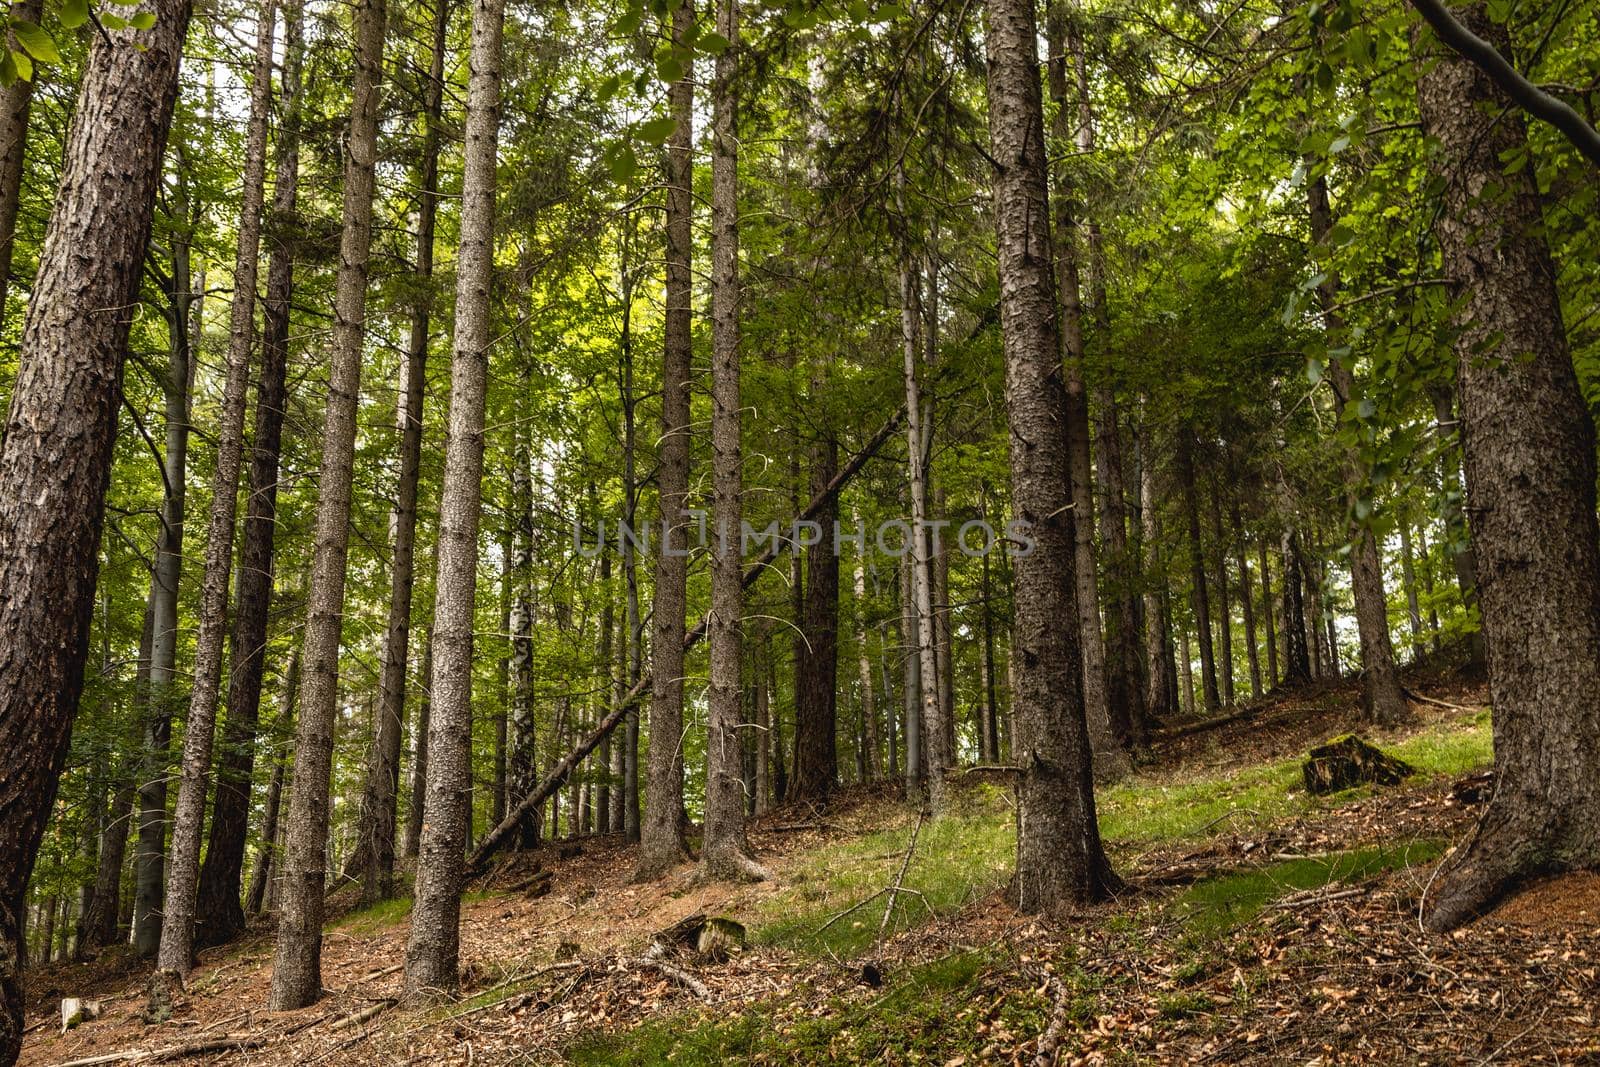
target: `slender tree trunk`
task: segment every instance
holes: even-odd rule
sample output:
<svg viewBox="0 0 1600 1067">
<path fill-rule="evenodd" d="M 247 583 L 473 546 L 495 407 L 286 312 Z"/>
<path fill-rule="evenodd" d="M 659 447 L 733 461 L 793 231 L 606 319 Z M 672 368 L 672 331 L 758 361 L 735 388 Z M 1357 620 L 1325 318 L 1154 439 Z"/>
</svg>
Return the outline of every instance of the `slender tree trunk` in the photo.
<svg viewBox="0 0 1600 1067">
<path fill-rule="evenodd" d="M 1364 713 L 1369 720 L 1385 725 L 1397 725 L 1414 719 L 1402 692 L 1390 633 L 1379 549 L 1372 529 L 1357 512 L 1361 488 L 1369 476 L 1353 449 L 1345 449 L 1344 466 L 1354 545 L 1350 557 L 1351 580 L 1360 637 Z M 1312 238 L 1319 245 L 1325 245 L 1334 223 L 1325 176 L 1319 174 L 1307 184 Z M 1337 271 L 1326 268 L 1318 292 L 1326 329 L 1333 341 L 1344 336 L 1344 324 L 1337 308 L 1340 283 Z M 1329 373 L 1337 416 L 1341 419 L 1355 394 L 1356 382 L 1349 364 L 1336 358 L 1330 362 Z M 1338 656 L 1330 638 L 1330 651 Z"/>
<path fill-rule="evenodd" d="M 990 556 L 986 550 L 980 561 L 982 609 L 981 628 L 983 646 L 980 661 L 982 712 L 980 728 L 980 762 L 995 763 L 1000 762 L 998 690 L 996 665 L 993 598 L 995 594 Z M 986 485 L 982 495 L 986 507 L 988 498 L 988 489 Z"/>
<path fill-rule="evenodd" d="M 669 113 L 676 123 L 666 150 L 666 285 L 660 459 L 657 477 L 661 519 L 653 605 L 652 686 L 646 803 L 635 880 L 654 880 L 689 858 L 679 819 L 683 804 L 684 660 L 687 534 L 691 519 L 686 513 L 689 473 L 692 282 L 692 166 L 694 74 L 692 61 L 685 60 L 683 74 L 668 90 Z M 672 40 L 688 53 L 695 12 L 689 0 L 676 0 L 670 15 Z"/>
<path fill-rule="evenodd" d="M 142 708 L 144 721 L 144 766 L 139 789 L 139 821 L 135 860 L 133 935 L 135 953 L 141 957 L 154 956 L 159 945 L 164 892 L 169 762 L 173 707 L 177 698 L 178 601 L 186 514 L 186 483 L 191 387 L 198 354 L 191 349 L 190 318 L 194 303 L 190 274 L 187 177 L 181 166 L 175 180 L 174 211 L 185 220 L 171 236 L 172 273 L 168 280 L 169 364 L 163 386 L 166 428 L 163 474 L 164 493 L 151 595 L 153 619 L 148 683 Z"/>
<path fill-rule="evenodd" d="M 447 440 L 442 494 L 433 635 L 437 644 L 432 681 L 434 705 L 430 727 L 426 820 L 422 829 L 405 970 L 406 991 L 411 997 L 454 992 L 458 984 L 460 898 L 470 817 L 473 633 L 482 488 L 485 407 L 491 328 L 497 150 L 501 108 L 501 65 L 505 0 L 473 0 L 460 236 L 457 260 L 456 308 Z"/>
<path fill-rule="evenodd" d="M 1401 544 L 1402 579 L 1407 605 L 1407 612 L 1413 643 L 1413 660 L 1419 654 L 1423 644 L 1423 624 L 1420 610 L 1410 525 L 1409 519 L 1402 518 L 1398 524 Z"/>
<path fill-rule="evenodd" d="M 823 803 L 838 783 L 837 736 L 837 692 L 839 559 L 831 540 L 838 512 L 836 500 L 823 508 L 815 518 L 821 540 L 807 548 L 802 625 L 805 640 L 796 648 L 801 658 L 796 680 L 794 748 L 787 800 Z M 816 497 L 838 472 L 838 440 L 827 434 L 813 446 L 810 475 L 812 497 Z M 935 638 L 931 610 L 928 623 L 930 639 Z M 924 704 L 926 711 L 937 716 L 937 707 Z M 822 392 L 819 383 L 813 381 L 813 396 Z"/>
<path fill-rule="evenodd" d="M 1218 632 L 1216 663 L 1224 706 L 1233 706 L 1236 702 L 1235 696 L 1230 585 L 1227 565 L 1228 541 L 1224 531 L 1223 518 L 1222 489 L 1214 474 L 1210 481 L 1212 541 L 1217 565 L 1216 599 Z"/>
<path fill-rule="evenodd" d="M 418 703 L 418 712 L 413 734 L 414 749 L 409 787 L 409 804 L 403 850 L 405 857 L 414 859 L 418 854 L 421 833 L 426 807 L 426 780 L 428 760 L 428 738 L 431 714 L 431 684 L 433 653 L 432 626 L 425 632 L 420 676 L 422 687 Z"/>
<path fill-rule="evenodd" d="M 900 251 L 900 286 L 903 369 L 906 401 L 908 465 L 911 514 L 910 580 L 905 614 L 908 643 L 914 647 L 918 682 L 916 719 L 919 761 L 926 757 L 929 799 L 937 812 L 944 804 L 944 781 L 951 754 L 944 751 L 945 733 L 940 716 L 937 653 L 937 633 L 933 612 L 928 525 L 927 459 L 931 430 L 925 425 L 926 413 L 917 369 L 921 329 L 922 286 L 914 253 L 906 237 Z M 903 169 L 896 169 L 896 195 L 902 220 L 906 216 Z M 920 769 L 914 780 L 908 764 L 907 787 L 910 798 L 921 788 Z"/>
<path fill-rule="evenodd" d="M 1060 310 L 1060 332 L 1066 369 L 1064 418 L 1069 452 L 1071 506 L 1075 513 L 1074 575 L 1082 653 L 1084 657 L 1083 688 L 1096 774 L 1103 780 L 1114 780 L 1126 774 L 1132 765 L 1116 726 L 1108 681 L 1107 653 L 1102 633 L 1098 599 L 1089 403 L 1084 378 L 1084 317 L 1076 234 L 1079 210 L 1065 168 L 1057 168 L 1053 191 L 1055 268 Z M 1068 78 L 1070 59 L 1065 9 L 1052 4 L 1047 19 L 1048 73 L 1051 96 L 1056 105 L 1053 134 L 1060 142 L 1075 143 Z"/>
<path fill-rule="evenodd" d="M 854 607 L 856 619 L 855 632 L 858 649 L 858 669 L 861 691 L 862 740 L 864 748 L 864 758 L 861 762 L 862 780 L 876 780 L 882 776 L 880 728 L 867 626 L 867 594 L 865 576 L 864 552 L 856 557 L 853 572 Z M 860 527 L 860 518 L 857 512 L 855 520 Z"/>
<path fill-rule="evenodd" d="M 16 223 L 19 211 L 34 80 L 18 77 L 0 93 L 0 324 L 4 321 L 15 242 Z M 42 0 L 22 0 L 9 6 L 12 22 L 41 23 Z M 11 48 L 15 50 L 17 45 L 12 34 Z"/>
<path fill-rule="evenodd" d="M 181 47 L 190 16 L 187 0 L 154 0 L 151 30 L 121 30 L 92 44 L 64 152 L 58 198 L 41 248 L 0 455 L 0 629 L 8 637 L 0 649 L 0 811 L 0 963 L 0 1063 L 16 1059 L 22 1035 L 21 942 L 26 889 L 56 792 L 82 687 L 98 570 L 98 548 L 116 429 L 118 391 L 176 90 Z M 118 309 L 87 315 L 85 309 Z"/>
<path fill-rule="evenodd" d="M 272 74 L 276 19 L 276 0 L 260 0 L 245 152 L 225 377 L 202 583 L 191 698 L 185 729 L 179 788 L 174 816 L 168 881 L 157 966 L 162 970 L 186 976 L 193 962 L 196 908 L 205 808 L 210 779 L 225 637 L 228 631 L 228 599 L 238 507 L 238 485 L 243 456 L 251 354 L 255 341 L 255 310 L 267 158 L 267 132 L 272 93 Z"/>
<path fill-rule="evenodd" d="M 610 553 L 603 549 L 599 569 L 599 585 L 602 604 L 600 617 L 599 676 L 599 690 L 609 709 L 617 706 L 623 693 L 621 672 L 617 670 L 614 652 L 614 642 L 617 625 Z M 597 778 L 594 789 L 594 831 L 601 834 L 610 833 L 611 796 L 611 739 L 609 735 L 600 743 L 595 769 Z"/>
<path fill-rule="evenodd" d="M 1436 656 L 1441 650 L 1441 626 L 1436 606 L 1434 580 L 1431 554 L 1424 527 L 1418 527 L 1419 542 L 1418 547 L 1422 564 L 1422 579 L 1424 592 L 1428 606 L 1428 623 L 1431 639 L 1431 650 Z"/>
<path fill-rule="evenodd" d="M 356 51 L 352 104 L 346 141 L 341 248 L 335 298 L 335 312 L 308 613 L 304 639 L 302 708 L 297 722 L 294 772 L 286 839 L 277 942 L 269 1003 L 272 1010 L 289 1010 L 313 1003 L 321 994 L 320 957 L 329 816 L 329 793 L 338 686 L 339 647 L 344 608 L 352 475 L 365 320 L 367 279 L 371 245 L 378 102 L 386 21 L 384 0 L 358 0 L 354 16 Z"/>
<path fill-rule="evenodd" d="M 200 947 L 227 942 L 244 929 L 245 913 L 241 906 L 241 885 L 274 570 L 274 546 L 281 438 L 287 402 L 288 333 L 293 281 L 294 229 L 298 187 L 298 139 L 303 44 L 300 0 L 289 0 L 284 6 L 285 36 L 280 123 L 275 154 L 275 188 L 267 235 L 271 244 L 262 333 L 262 352 L 239 569 L 235 579 L 235 619 L 231 638 L 228 701 L 209 836 L 198 885 L 195 938 Z"/>
<path fill-rule="evenodd" d="M 921 659 L 917 645 L 919 627 L 915 598 L 915 567 L 913 554 L 907 553 L 898 568 L 900 593 L 902 638 L 900 648 L 904 674 L 903 691 L 903 714 L 905 745 L 904 783 L 907 799 L 915 801 L 919 796 L 924 778 L 922 770 L 922 684 Z"/>
<path fill-rule="evenodd" d="M 1188 627 L 1184 626 L 1180 628 L 1180 664 L 1182 688 L 1181 693 L 1182 702 L 1181 711 L 1184 716 L 1191 717 L 1195 715 L 1195 694 L 1192 664 L 1192 653 Z"/>
<path fill-rule="evenodd" d="M 633 380 L 634 364 L 631 328 L 633 277 L 625 258 L 623 266 L 623 309 L 621 339 L 622 374 L 621 386 L 624 432 L 623 437 L 623 491 L 626 523 L 631 530 L 637 519 L 638 488 L 636 473 L 636 412 Z M 628 841 L 638 841 L 641 835 L 639 769 L 640 715 L 637 702 L 629 702 L 621 757 L 622 783 L 621 822 L 619 826 Z M 642 678 L 644 631 L 640 610 L 637 558 L 632 538 L 622 538 L 621 559 L 626 589 L 627 675 L 628 690 L 632 691 Z"/>
<path fill-rule="evenodd" d="M 1303 582 L 1298 535 L 1290 529 L 1282 534 L 1281 548 L 1284 570 L 1282 606 L 1284 653 L 1284 680 L 1288 685 L 1304 684 L 1314 678 L 1307 640 Z"/>
<path fill-rule="evenodd" d="M 1259 657 L 1253 586 L 1249 568 L 1249 555 L 1237 496 L 1233 494 L 1230 498 L 1230 513 L 1234 547 L 1238 560 L 1240 588 L 1239 597 L 1245 630 L 1247 659 L 1249 667 L 1252 699 L 1259 699 L 1262 694 L 1262 680 Z"/>
<path fill-rule="evenodd" d="M 248 914 L 260 914 L 266 899 L 269 881 L 273 875 L 273 861 L 279 853 L 281 801 L 289 758 L 285 753 L 274 752 L 273 769 L 264 802 L 261 841 L 244 908 Z M 274 735 L 286 736 L 293 726 L 299 693 L 300 671 L 300 654 L 298 649 L 291 651 L 285 673 Z"/>
<path fill-rule="evenodd" d="M 1268 548 L 1264 536 L 1258 543 L 1258 556 L 1261 584 L 1261 604 L 1266 656 L 1266 687 L 1269 691 L 1277 686 L 1279 677 L 1278 670 L 1277 638 L 1275 630 L 1275 613 L 1272 592 Z"/>
<path fill-rule="evenodd" d="M 755 765 L 754 808 L 756 815 L 764 814 L 771 805 L 771 760 L 773 719 L 771 698 L 773 673 L 769 626 L 765 619 L 757 622 L 757 646 L 754 658 L 754 717 L 757 731 Z"/>
<path fill-rule="evenodd" d="M 1015 560 L 1015 758 L 1023 769 L 1018 790 L 1017 860 L 1013 888 L 1020 911 L 1052 911 L 1105 896 L 1119 884 L 1102 851 L 1095 813 L 1091 751 L 1083 704 L 1083 659 L 1076 631 L 1061 621 L 1078 617 L 1073 576 L 1074 520 L 1069 489 L 1070 460 L 1061 414 L 1067 409 L 1056 308 L 1034 9 L 1026 0 L 986 0 L 986 39 L 991 158 L 1004 161 L 994 178 L 1013 507 L 1034 546 Z"/>
<path fill-rule="evenodd" d="M 707 768 L 701 872 L 707 880 L 764 879 L 767 873 L 754 859 L 745 831 L 746 806 L 743 786 L 742 621 L 744 613 L 741 551 L 742 481 L 738 243 L 739 233 L 736 81 L 739 67 L 738 0 L 717 0 L 716 32 L 730 44 L 717 55 L 712 93 L 711 315 L 712 321 L 712 375 L 713 527 L 710 565 L 712 604 L 708 621 L 709 659 Z"/>
<path fill-rule="evenodd" d="M 433 266 L 437 212 L 441 196 L 438 170 L 447 30 L 451 6 L 449 0 L 434 0 L 430 64 L 423 92 L 423 132 L 417 176 L 419 191 L 415 262 L 413 272 L 414 294 L 407 347 L 402 363 L 398 420 L 399 468 L 390 526 L 392 549 L 388 614 L 385 630 L 376 723 L 366 765 L 353 852 L 346 869 L 362 881 L 362 900 L 369 903 L 395 895 L 395 846 L 401 749 L 404 724 L 414 582 L 418 487 L 424 431 L 424 410 L 433 300 Z"/>
<path fill-rule="evenodd" d="M 1213 656 L 1210 607 L 1201 535 L 1194 460 L 1194 444 L 1192 430 L 1183 430 L 1178 450 L 1178 465 L 1188 529 L 1192 599 L 1201 663 L 1205 710 L 1209 713 L 1217 712 L 1222 704 L 1218 686 L 1216 665 Z"/>
<path fill-rule="evenodd" d="M 1600 533 L 1596 520 L 1594 429 L 1574 370 L 1535 184 L 1526 169 L 1505 173 L 1503 160 L 1528 149 L 1522 118 L 1478 68 L 1448 54 L 1422 69 L 1418 92 L 1424 132 L 1440 146 L 1432 164 L 1444 185 L 1442 212 L 1434 223 L 1446 274 L 1462 301 L 1456 343 L 1468 506 L 1494 707 L 1496 789 L 1472 838 L 1443 865 L 1424 918 L 1431 930 L 1447 930 L 1477 915 L 1525 879 L 1552 871 L 1600 867 L 1600 719 L 1593 695 L 1600 690 Z M 1506 31 L 1477 3 L 1454 9 L 1473 32 L 1509 52 Z"/>
</svg>

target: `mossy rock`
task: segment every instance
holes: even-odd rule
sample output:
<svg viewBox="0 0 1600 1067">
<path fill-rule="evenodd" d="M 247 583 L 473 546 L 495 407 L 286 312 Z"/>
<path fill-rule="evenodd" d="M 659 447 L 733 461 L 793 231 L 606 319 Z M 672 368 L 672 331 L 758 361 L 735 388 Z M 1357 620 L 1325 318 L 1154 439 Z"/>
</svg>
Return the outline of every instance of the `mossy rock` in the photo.
<svg viewBox="0 0 1600 1067">
<path fill-rule="evenodd" d="M 1308 792 L 1315 795 L 1334 793 L 1364 784 L 1395 785 L 1416 772 L 1409 764 L 1384 752 L 1357 735 L 1347 734 L 1312 749 L 1302 768 L 1305 786 Z"/>
</svg>

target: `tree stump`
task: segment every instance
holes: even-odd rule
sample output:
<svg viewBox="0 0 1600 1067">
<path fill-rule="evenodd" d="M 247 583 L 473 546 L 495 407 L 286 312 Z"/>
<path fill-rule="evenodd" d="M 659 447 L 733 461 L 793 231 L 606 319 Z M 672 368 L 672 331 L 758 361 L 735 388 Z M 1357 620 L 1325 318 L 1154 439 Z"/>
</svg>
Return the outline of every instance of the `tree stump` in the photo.
<svg viewBox="0 0 1600 1067">
<path fill-rule="evenodd" d="M 1362 784 L 1395 785 L 1414 773 L 1414 769 L 1403 761 L 1387 754 L 1358 736 L 1350 733 L 1311 750 L 1303 766 L 1304 783 L 1307 791 L 1315 795 L 1322 795 L 1348 789 Z"/>
</svg>

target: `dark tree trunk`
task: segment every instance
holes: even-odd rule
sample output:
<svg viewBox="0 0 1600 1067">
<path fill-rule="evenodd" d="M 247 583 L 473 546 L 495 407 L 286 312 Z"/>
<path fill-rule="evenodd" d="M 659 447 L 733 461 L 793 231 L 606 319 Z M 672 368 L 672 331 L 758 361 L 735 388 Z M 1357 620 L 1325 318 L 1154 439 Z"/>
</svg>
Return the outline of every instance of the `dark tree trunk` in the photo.
<svg viewBox="0 0 1600 1067">
<path fill-rule="evenodd" d="M 1184 430 L 1178 448 L 1178 466 L 1188 531 L 1192 603 L 1201 660 L 1204 703 L 1207 712 L 1216 712 L 1221 706 L 1213 648 L 1209 597 L 1201 532 L 1194 460 L 1194 441 L 1192 431 Z"/>
<path fill-rule="evenodd" d="M 1274 602 L 1272 591 L 1268 548 L 1264 537 L 1257 543 L 1261 585 L 1261 603 L 1266 655 L 1266 687 L 1269 691 L 1277 686 L 1279 676 Z"/>
<path fill-rule="evenodd" d="M 95 595 L 99 543 L 117 419 L 119 386 L 175 95 L 179 62 L 190 13 L 186 0 L 157 0 L 148 9 L 157 19 L 149 31 L 122 30 L 92 45 L 64 153 L 60 189 L 39 257 L 0 454 L 0 629 L 8 638 L 0 647 L 0 809 L 8 813 L 0 823 L 0 1062 L 12 1062 L 19 1052 L 22 1028 L 21 941 L 26 888 L 54 800 L 82 687 Z"/>
<path fill-rule="evenodd" d="M 19 211 L 34 81 L 18 77 L 0 93 L 0 322 L 4 321 L 15 242 L 16 223 Z M 22 0 L 9 6 L 11 20 L 40 24 L 43 6 L 41 0 Z M 16 50 L 14 35 L 10 47 Z"/>
<path fill-rule="evenodd" d="M 1446 275 L 1463 300 L 1456 343 L 1469 517 L 1488 657 L 1497 778 L 1495 791 L 1474 836 L 1445 866 L 1433 888 L 1425 922 L 1436 931 L 1464 923 L 1535 873 L 1600 866 L 1600 720 L 1600 533 L 1596 521 L 1594 429 L 1573 367 L 1535 185 L 1527 169 L 1505 175 L 1503 161 L 1528 149 L 1522 119 L 1483 73 L 1464 61 L 1446 54 L 1420 75 L 1419 99 L 1424 131 L 1440 145 L 1432 164 L 1444 184 L 1444 209 L 1435 223 Z M 1476 4 L 1455 9 L 1474 32 L 1509 52 L 1504 30 Z"/>
<path fill-rule="evenodd" d="M 692 519 L 686 513 L 690 458 L 690 417 L 692 258 L 694 62 L 685 60 L 683 74 L 668 88 L 669 111 L 675 122 L 665 153 L 666 217 L 666 278 L 662 394 L 662 433 L 657 480 L 661 519 L 653 607 L 652 684 L 646 801 L 635 879 L 655 879 L 689 858 L 680 819 L 683 803 L 684 655 L 687 535 Z M 672 39 L 687 52 L 693 51 L 689 37 L 696 16 L 690 2 L 675 4 L 670 15 Z"/>
<path fill-rule="evenodd" d="M 1246 634 L 1246 649 L 1251 682 L 1251 698 L 1259 698 L 1262 693 L 1262 681 L 1260 659 L 1258 650 L 1254 595 L 1249 567 L 1249 555 L 1237 495 L 1229 497 L 1234 547 L 1237 555 L 1240 579 L 1240 602 Z"/>
<path fill-rule="evenodd" d="M 348 539 L 356 425 L 365 332 L 366 294 L 371 246 L 379 86 L 381 82 L 386 18 L 384 0 L 358 0 L 354 14 L 355 66 L 349 127 L 346 137 L 340 250 L 313 557 L 304 641 L 302 705 L 296 728 L 295 761 L 281 883 L 278 932 L 269 1004 L 273 1011 L 308 1006 L 322 995 L 320 956 L 328 848 L 329 796 L 337 702 L 340 639 L 344 615 Z"/>
<path fill-rule="evenodd" d="M 1013 508 L 1034 546 L 1015 560 L 1014 706 L 1016 719 L 1013 758 L 1023 768 L 1018 789 L 1018 843 L 1014 890 L 1018 907 L 1025 912 L 1051 911 L 1102 897 L 1117 884 L 1101 847 L 1095 812 L 1091 750 L 1083 703 L 1083 660 L 1076 629 L 1061 622 L 1079 617 L 1073 574 L 1075 542 L 1067 435 L 1060 419 L 1067 404 L 1055 299 L 1041 93 L 1033 5 L 1025 0 L 986 0 L 986 40 L 991 157 L 1001 162 L 994 180 Z"/>
<path fill-rule="evenodd" d="M 1223 525 L 1222 489 L 1214 475 L 1210 480 L 1212 541 L 1217 563 L 1217 609 L 1218 635 L 1216 668 L 1219 675 L 1222 702 L 1226 706 L 1233 706 L 1235 702 L 1232 626 L 1229 579 L 1227 564 L 1228 544 Z"/>
<path fill-rule="evenodd" d="M 814 519 L 822 530 L 821 541 L 807 549 L 802 629 L 806 638 L 796 650 L 802 658 L 796 675 L 795 732 L 792 769 L 787 801 L 823 803 L 837 784 L 837 655 L 839 559 L 830 540 L 838 514 L 836 501 L 826 506 Z M 828 435 L 812 451 L 811 488 L 813 497 L 834 478 L 838 463 L 838 442 Z M 922 710 L 937 715 L 937 693 L 931 710 L 925 693 Z M 934 622 L 931 611 L 927 620 L 928 639 L 932 645 Z"/>
<path fill-rule="evenodd" d="M 245 910 L 250 915 L 260 914 L 267 898 L 274 860 L 279 854 L 281 800 L 289 759 L 288 754 L 274 751 L 273 768 L 264 802 L 261 842 L 246 899 Z M 291 653 L 285 676 L 276 734 L 285 735 L 293 728 L 299 683 L 299 651 Z"/>
<path fill-rule="evenodd" d="M 1282 612 L 1284 651 L 1284 681 L 1291 685 L 1303 684 L 1312 680 L 1312 664 L 1308 644 L 1303 582 L 1303 570 L 1298 534 L 1287 530 L 1282 536 L 1282 554 L 1284 569 L 1282 601 Z"/>
</svg>

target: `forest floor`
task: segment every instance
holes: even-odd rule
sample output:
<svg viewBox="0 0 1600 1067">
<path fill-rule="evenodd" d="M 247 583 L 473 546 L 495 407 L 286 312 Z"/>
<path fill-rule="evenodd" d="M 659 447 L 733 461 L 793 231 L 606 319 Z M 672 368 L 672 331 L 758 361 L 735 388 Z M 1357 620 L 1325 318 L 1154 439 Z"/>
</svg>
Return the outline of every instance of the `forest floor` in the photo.
<svg viewBox="0 0 1600 1067">
<path fill-rule="evenodd" d="M 1007 900 L 1014 820 L 1007 791 L 975 782 L 952 817 L 925 823 L 886 789 L 848 791 L 824 813 L 773 812 L 754 823 L 752 841 L 773 877 L 756 886 L 697 885 L 689 868 L 659 885 L 631 886 L 632 848 L 612 838 L 591 838 L 509 858 L 464 903 L 462 929 L 465 997 L 425 1008 L 396 1005 L 407 929 L 406 902 L 344 913 L 329 925 L 323 951 L 324 1000 L 302 1012 L 266 1012 L 272 945 L 267 929 L 204 955 L 170 1021 L 143 1023 L 145 967 L 120 955 L 31 971 L 26 1065 L 173 1059 L 234 1064 L 783 1063 L 1036 1063 L 1124 1063 L 1600 1062 L 1600 875 L 1572 876 L 1537 885 L 1471 926 L 1446 937 L 1423 933 L 1417 913 L 1439 859 L 1472 828 L 1492 747 L 1484 693 L 1447 676 L 1411 676 L 1407 685 L 1443 703 L 1415 703 L 1416 727 L 1361 733 L 1418 769 L 1402 786 L 1309 797 L 1298 765 L 1308 747 L 1358 726 L 1353 684 L 1281 694 L 1232 719 L 1170 725 L 1136 778 L 1100 792 L 1101 826 L 1127 891 L 1115 901 L 1051 922 L 1018 915 Z M 749 928 L 750 946 L 722 962 L 677 957 L 664 968 L 644 959 L 653 934 L 697 912 L 734 918 Z M 59 1034 L 58 1003 L 63 996 L 101 998 L 102 1017 Z M 515 889 L 541 866 L 551 874 L 542 896 Z M 887 913 L 885 893 L 903 867 L 905 889 Z"/>
</svg>

